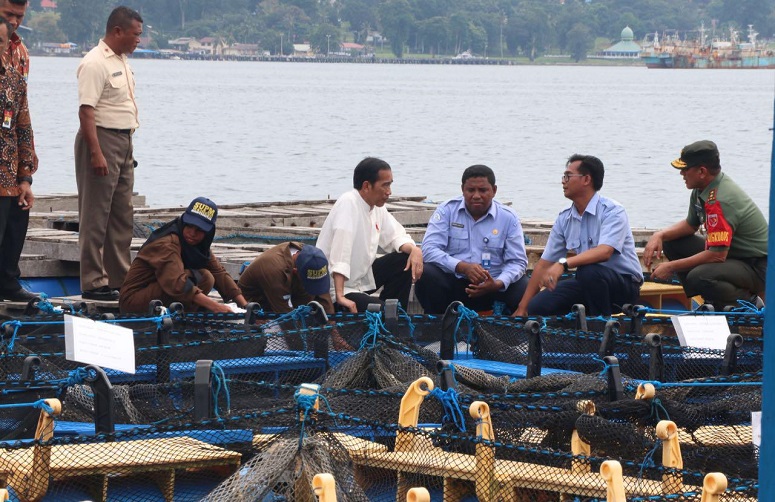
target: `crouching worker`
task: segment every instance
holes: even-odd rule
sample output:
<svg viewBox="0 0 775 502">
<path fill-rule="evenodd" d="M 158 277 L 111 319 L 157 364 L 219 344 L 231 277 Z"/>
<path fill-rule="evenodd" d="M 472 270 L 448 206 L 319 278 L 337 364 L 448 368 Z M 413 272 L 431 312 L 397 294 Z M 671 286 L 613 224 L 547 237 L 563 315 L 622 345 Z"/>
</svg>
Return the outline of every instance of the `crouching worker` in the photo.
<svg viewBox="0 0 775 502">
<path fill-rule="evenodd" d="M 164 306 L 176 301 L 182 303 L 186 311 L 208 311 L 224 313 L 232 312 L 229 307 L 208 297 L 209 293 L 214 286 L 226 303 L 233 301 L 241 308 L 247 303 L 236 283 L 210 251 L 210 247 L 215 235 L 215 224 L 217 217 L 217 206 L 207 198 L 199 197 L 192 201 L 183 214 L 154 231 L 143 245 L 132 263 L 121 290 L 119 304 L 121 313 L 145 313 L 151 300 L 161 300 Z"/>
</svg>

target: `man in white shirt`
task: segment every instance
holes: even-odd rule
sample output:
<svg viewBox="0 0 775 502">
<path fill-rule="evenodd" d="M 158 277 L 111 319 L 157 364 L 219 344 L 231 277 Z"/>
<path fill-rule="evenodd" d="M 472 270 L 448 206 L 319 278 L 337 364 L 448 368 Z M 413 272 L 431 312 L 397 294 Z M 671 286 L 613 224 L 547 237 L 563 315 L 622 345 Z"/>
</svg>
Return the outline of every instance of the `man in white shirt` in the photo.
<svg viewBox="0 0 775 502">
<path fill-rule="evenodd" d="M 391 194 L 392 170 L 388 163 L 378 158 L 366 157 L 355 167 L 353 178 L 354 189 L 340 196 L 325 221 L 316 244 L 325 254 L 329 262 L 329 270 L 333 279 L 332 298 L 343 310 L 354 312 L 364 312 L 370 303 L 379 303 L 387 299 L 397 299 L 405 309 L 408 304 L 411 285 L 421 277 L 423 269 L 422 252 L 400 223 L 383 207 Z M 383 289 L 378 299 L 369 295 L 381 287 Z M 383 250 L 386 254 L 377 259 L 378 248 Z"/>
</svg>

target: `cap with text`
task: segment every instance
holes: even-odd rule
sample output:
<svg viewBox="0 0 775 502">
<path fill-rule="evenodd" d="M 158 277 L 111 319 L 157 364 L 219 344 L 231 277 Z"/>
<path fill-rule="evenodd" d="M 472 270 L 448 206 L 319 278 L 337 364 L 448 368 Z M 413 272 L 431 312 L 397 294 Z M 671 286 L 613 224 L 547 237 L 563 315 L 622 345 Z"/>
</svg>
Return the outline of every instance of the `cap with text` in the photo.
<svg viewBox="0 0 775 502">
<path fill-rule="evenodd" d="M 187 209 L 182 216 L 183 224 L 195 226 L 208 234 L 214 228 L 217 218 L 218 209 L 214 202 L 204 197 L 198 197 L 189 204 Z"/>
<path fill-rule="evenodd" d="M 311 245 L 305 245 L 298 253 L 296 259 L 296 268 L 302 282 L 304 288 L 311 296 L 319 296 L 330 291 L 330 279 L 328 269 L 328 261 L 321 249 Z"/>
<path fill-rule="evenodd" d="M 689 144 L 682 149 L 680 157 L 671 162 L 672 166 L 677 169 L 685 169 L 711 162 L 719 158 L 719 152 L 716 144 L 709 140 L 702 140 Z"/>
</svg>

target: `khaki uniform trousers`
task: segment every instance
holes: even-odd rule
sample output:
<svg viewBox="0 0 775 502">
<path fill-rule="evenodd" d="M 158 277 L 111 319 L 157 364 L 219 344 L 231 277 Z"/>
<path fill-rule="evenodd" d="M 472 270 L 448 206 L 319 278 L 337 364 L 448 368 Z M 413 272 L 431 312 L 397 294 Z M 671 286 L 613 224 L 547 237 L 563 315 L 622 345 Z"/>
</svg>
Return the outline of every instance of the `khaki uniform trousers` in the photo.
<svg viewBox="0 0 775 502">
<path fill-rule="evenodd" d="M 78 190 L 80 266 L 81 289 L 85 291 L 107 286 L 113 289 L 120 289 L 130 265 L 130 247 L 133 234 L 133 211 L 132 198 L 134 179 L 134 164 L 132 138 L 131 134 L 105 129 L 98 127 L 97 132 L 99 143 L 108 165 L 108 176 L 96 176 L 91 166 L 91 153 L 81 131 L 76 135 L 75 150 L 76 182 Z"/>
</svg>

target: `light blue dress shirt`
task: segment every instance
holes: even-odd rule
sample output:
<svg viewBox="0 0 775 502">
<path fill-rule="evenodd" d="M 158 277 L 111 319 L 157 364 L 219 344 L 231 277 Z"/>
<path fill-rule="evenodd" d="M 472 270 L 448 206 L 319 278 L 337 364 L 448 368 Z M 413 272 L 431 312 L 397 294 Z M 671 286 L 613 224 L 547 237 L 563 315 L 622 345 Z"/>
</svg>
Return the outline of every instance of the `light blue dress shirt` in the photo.
<svg viewBox="0 0 775 502">
<path fill-rule="evenodd" d="M 638 282 L 642 282 L 642 269 L 635 249 L 633 237 L 626 212 L 619 203 L 596 193 L 589 202 L 583 214 L 579 215 L 574 205 L 560 212 L 552 228 L 544 251 L 541 258 L 551 262 L 556 262 L 570 251 L 579 254 L 602 244 L 610 246 L 615 250 L 609 261 L 600 263 L 621 274 L 629 274 Z"/>
<path fill-rule="evenodd" d="M 485 215 L 475 221 L 465 207 L 464 198 L 461 196 L 441 204 L 430 219 L 422 244 L 422 249 L 424 262 L 437 264 L 444 272 L 453 273 L 460 279 L 463 275 L 454 273 L 457 264 L 462 261 L 481 264 L 489 254 L 489 271 L 493 279 L 503 281 L 504 289 L 521 278 L 525 273 L 528 263 L 525 249 L 523 230 L 519 219 L 514 210 L 494 200 Z"/>
</svg>

